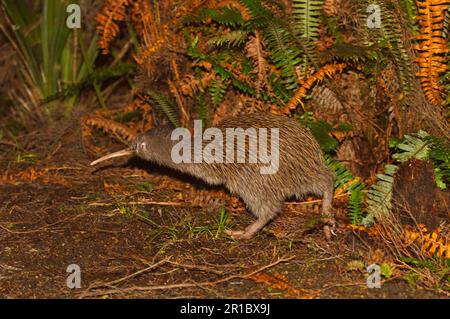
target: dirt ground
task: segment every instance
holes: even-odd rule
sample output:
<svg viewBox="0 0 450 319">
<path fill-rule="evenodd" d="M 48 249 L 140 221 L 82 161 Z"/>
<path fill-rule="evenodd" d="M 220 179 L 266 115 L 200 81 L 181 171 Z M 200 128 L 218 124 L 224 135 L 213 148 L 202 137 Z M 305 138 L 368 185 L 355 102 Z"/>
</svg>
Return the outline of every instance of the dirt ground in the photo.
<svg viewBox="0 0 450 319">
<path fill-rule="evenodd" d="M 222 229 L 244 227 L 254 219 L 238 201 L 219 189 L 212 189 L 187 177 L 133 159 L 112 162 L 95 170 L 88 164 L 96 157 L 84 150 L 81 140 L 79 122 L 75 119 L 45 130 L 37 129 L 22 136 L 18 141 L 22 149 L 17 149 L 11 145 L 0 145 L 0 166 L 2 173 L 0 188 L 0 298 L 7 298 L 434 298 L 447 297 L 435 291 L 412 287 L 399 275 L 383 281 L 381 289 L 369 289 L 366 284 L 367 270 L 375 250 L 357 237 L 347 226 L 344 209 L 335 203 L 338 219 L 337 235 L 331 243 L 325 240 L 318 224 L 320 202 L 314 205 L 287 204 L 283 213 L 261 233 L 249 241 L 235 241 L 223 234 Z M 68 276 L 67 267 L 72 264 L 79 265 L 81 272 L 81 289 L 68 289 L 66 282 Z M 207 198 L 203 207 L 195 205 L 197 197 Z M 119 149 L 120 145 L 111 145 L 111 150 Z"/>
</svg>

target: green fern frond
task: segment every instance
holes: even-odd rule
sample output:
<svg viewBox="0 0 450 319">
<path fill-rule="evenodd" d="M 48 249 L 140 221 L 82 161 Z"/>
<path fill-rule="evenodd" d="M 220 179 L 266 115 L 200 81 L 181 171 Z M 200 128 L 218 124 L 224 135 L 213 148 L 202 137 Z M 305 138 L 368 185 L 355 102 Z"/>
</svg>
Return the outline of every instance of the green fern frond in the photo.
<svg viewBox="0 0 450 319">
<path fill-rule="evenodd" d="M 223 35 L 214 37 L 208 40 L 207 44 L 214 45 L 219 47 L 221 46 L 236 47 L 241 45 L 244 43 L 248 36 L 248 32 L 247 31 L 239 30 L 235 30 L 227 33 Z"/>
<path fill-rule="evenodd" d="M 171 100 L 165 95 L 159 92 L 148 90 L 146 92 L 149 97 L 155 104 L 154 104 L 157 109 L 165 115 L 174 127 L 180 127 L 179 112 L 176 103 Z"/>
<path fill-rule="evenodd" d="M 413 135 L 405 135 L 404 140 L 395 147 L 402 152 L 398 152 L 391 157 L 399 162 L 404 162 L 414 157 L 420 160 L 428 160 L 428 153 L 430 149 L 430 145 L 429 134 L 421 130 Z"/>
<path fill-rule="evenodd" d="M 188 16 L 184 21 L 185 24 L 204 24 L 210 20 L 215 22 L 220 25 L 223 25 L 229 27 L 233 27 L 242 26 L 245 22 L 243 18 L 241 13 L 237 10 L 232 8 L 226 7 L 216 9 L 204 9 L 200 10 L 198 14 L 194 16 Z"/>
<path fill-rule="evenodd" d="M 296 46 L 292 45 L 293 42 L 292 35 L 279 24 L 274 21 L 269 22 L 263 33 L 264 40 L 270 52 L 270 58 L 273 62 L 281 71 L 281 75 L 287 90 L 295 90 L 298 86 L 298 78 L 294 68 L 302 62 L 301 56 L 301 52 Z"/>
<path fill-rule="evenodd" d="M 280 77 L 274 74 L 269 74 L 268 76 L 269 82 L 269 84 L 273 92 L 274 98 L 276 99 L 275 103 L 279 105 L 285 105 L 290 99 L 293 93 L 285 88 Z"/>
<path fill-rule="evenodd" d="M 385 166 L 384 174 L 377 174 L 378 181 L 373 185 L 371 187 L 368 193 L 367 198 L 367 211 L 368 215 L 364 218 L 362 222 L 366 227 L 372 220 L 380 220 L 386 217 L 391 213 L 392 205 L 392 196 L 394 180 L 394 175 L 398 168 L 396 165 L 389 164 Z"/>
<path fill-rule="evenodd" d="M 433 164 L 435 173 L 435 180 L 438 187 L 443 190 L 447 189 L 450 184 L 450 146 L 448 142 L 443 139 L 432 136 L 427 137 L 431 144 L 431 149 L 428 155 Z"/>
<path fill-rule="evenodd" d="M 322 53 L 321 55 L 323 59 L 329 62 L 338 61 L 342 61 L 348 63 L 352 63 L 358 65 L 367 61 L 373 59 L 373 52 L 370 47 L 366 47 L 358 46 L 346 43 L 339 43 L 337 44 L 333 44 L 333 46 Z"/>
<path fill-rule="evenodd" d="M 316 47 L 315 42 L 311 39 L 307 38 L 299 40 L 296 36 L 295 38 L 295 42 L 299 47 L 300 48 L 303 55 L 303 63 L 302 61 L 304 73 L 300 75 L 304 79 L 309 75 L 308 70 L 311 68 L 317 69 L 317 67 L 319 64 L 319 58 L 316 52 Z"/>
<path fill-rule="evenodd" d="M 260 17 L 264 17 L 264 16 L 268 17 L 269 13 L 271 16 L 271 12 L 265 8 L 262 4 L 261 0 L 240 0 L 241 4 L 246 7 L 250 14 L 253 18 Z"/>
<path fill-rule="evenodd" d="M 292 0 L 293 16 L 296 23 L 296 29 L 300 31 L 302 38 L 313 40 L 313 41 L 318 39 L 318 32 L 320 21 L 320 17 L 322 13 L 323 0 Z"/>
<path fill-rule="evenodd" d="M 364 191 L 361 189 L 356 189 L 351 191 L 350 190 L 350 195 L 348 203 L 348 212 L 347 214 L 349 217 L 351 224 L 356 225 L 360 225 L 360 224 L 363 219 L 364 214 L 363 210 L 364 198 Z"/>
<path fill-rule="evenodd" d="M 325 156 L 325 161 L 328 167 L 334 171 L 336 177 L 335 184 L 335 189 L 345 188 L 346 192 L 350 194 L 347 209 L 347 214 L 350 220 L 353 225 L 359 225 L 363 219 L 364 215 L 363 207 L 364 205 L 364 191 L 366 187 L 366 184 L 352 174 L 341 162 L 334 160 L 328 155 Z"/>
<path fill-rule="evenodd" d="M 225 81 L 229 80 L 233 86 L 234 87 L 243 93 L 244 93 L 248 94 L 252 96 L 256 96 L 256 92 L 255 88 L 245 81 L 239 79 L 234 76 L 233 73 L 227 70 L 218 63 L 214 62 L 213 61 L 212 66 L 213 68 L 216 73 L 219 74 L 223 81 Z"/>
<path fill-rule="evenodd" d="M 229 81 L 224 81 L 214 80 L 212 84 L 209 88 L 209 92 L 214 105 L 216 106 L 220 104 L 221 103 L 229 85 Z"/>
<path fill-rule="evenodd" d="M 338 149 L 339 143 L 335 138 L 331 136 L 331 132 L 348 132 L 352 130 L 352 126 L 347 123 L 341 123 L 334 127 L 326 121 L 319 120 L 315 120 L 313 117 L 312 112 L 306 112 L 299 117 L 299 123 L 309 128 L 311 132 L 318 142 L 323 152 L 328 154 L 333 153 Z"/>
<path fill-rule="evenodd" d="M 417 5 L 415 0 L 401 0 L 400 2 L 400 6 L 402 10 L 406 15 L 408 23 L 408 26 L 413 29 L 417 28 L 415 22 L 418 15 Z"/>
<path fill-rule="evenodd" d="M 356 191 L 358 190 L 362 190 L 367 186 L 361 180 L 356 178 L 341 162 L 334 160 L 328 155 L 325 156 L 325 161 L 328 167 L 332 169 L 335 173 L 336 178 L 335 183 L 335 188 L 337 189 L 345 187 L 348 192 Z"/>
<path fill-rule="evenodd" d="M 413 77 L 413 75 L 410 58 L 402 39 L 399 35 L 402 34 L 402 29 L 398 23 L 398 19 L 394 17 L 393 12 L 387 8 L 387 7 L 383 2 L 379 2 L 381 9 L 382 30 L 384 35 L 388 42 L 388 46 L 391 53 L 393 55 L 394 61 L 397 67 L 398 75 L 402 89 L 407 93 L 411 92 Z"/>
<path fill-rule="evenodd" d="M 361 2 L 360 8 L 360 12 L 363 24 L 366 25 L 369 18 L 369 12 L 366 11 L 368 5 L 373 4 L 380 7 L 381 21 L 381 29 L 377 28 L 369 29 L 367 26 L 367 32 L 370 33 L 373 38 L 366 41 L 368 45 L 376 44 L 377 45 L 388 50 L 396 66 L 399 80 L 402 90 L 406 93 L 410 93 L 412 89 L 412 84 L 414 77 L 411 60 L 401 36 L 402 32 L 402 29 L 399 23 L 399 19 L 396 18 L 394 12 L 389 8 L 387 6 L 384 1 L 378 0 L 365 0 Z"/>
</svg>

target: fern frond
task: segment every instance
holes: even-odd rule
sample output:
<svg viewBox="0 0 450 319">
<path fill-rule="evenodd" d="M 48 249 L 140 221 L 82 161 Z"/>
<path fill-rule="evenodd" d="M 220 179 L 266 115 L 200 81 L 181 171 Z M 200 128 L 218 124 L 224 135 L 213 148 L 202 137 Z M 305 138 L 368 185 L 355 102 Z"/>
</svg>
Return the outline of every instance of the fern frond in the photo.
<svg viewBox="0 0 450 319">
<path fill-rule="evenodd" d="M 406 15 L 408 21 L 409 27 L 413 27 L 417 18 L 418 13 L 417 8 L 416 1 L 414 0 L 401 0 L 400 3 L 402 10 Z"/>
<path fill-rule="evenodd" d="M 431 144 L 431 149 L 428 155 L 433 164 L 435 173 L 435 180 L 438 187 L 443 190 L 447 189 L 448 186 L 450 186 L 450 147 L 449 143 L 442 139 L 432 136 L 427 137 Z"/>
<path fill-rule="evenodd" d="M 449 7 L 448 0 L 417 0 L 418 11 L 419 13 L 418 19 L 420 27 L 420 33 L 416 38 L 421 42 L 414 47 L 418 50 L 419 56 L 416 61 L 418 62 L 420 69 L 417 75 L 420 79 L 423 90 L 428 100 L 435 105 L 440 105 L 443 103 L 444 87 L 440 82 L 440 75 L 447 71 L 446 59 L 444 55 L 449 52 L 448 41 L 445 37 L 444 26 L 445 15 Z"/>
<path fill-rule="evenodd" d="M 88 127 L 96 128 L 124 140 L 129 142 L 133 140 L 137 135 L 137 131 L 132 128 L 128 127 L 124 124 L 119 123 L 116 121 L 102 117 L 102 116 L 94 114 L 95 115 L 88 116 L 82 119 L 82 124 L 85 130 Z M 84 134 L 83 137 L 86 135 L 90 134 Z"/>
<path fill-rule="evenodd" d="M 413 77 L 413 75 L 410 57 L 400 35 L 402 31 L 397 19 L 394 17 L 394 13 L 386 6 L 384 2 L 379 2 L 381 9 L 381 20 L 383 33 L 389 44 L 389 49 L 393 55 L 402 89 L 407 93 L 411 92 Z"/>
<path fill-rule="evenodd" d="M 340 8 L 340 0 L 324 0 L 324 3 L 322 8 L 325 15 L 330 17 L 333 16 L 337 16 L 338 13 Z"/>
<path fill-rule="evenodd" d="M 450 5 L 445 12 L 445 16 L 443 24 L 443 37 L 448 40 L 450 39 Z"/>
<path fill-rule="evenodd" d="M 261 17 L 263 17 L 267 15 L 269 11 L 262 5 L 262 1 L 260 0 L 240 0 L 241 4 L 247 9 L 249 13 L 252 18 Z"/>
<path fill-rule="evenodd" d="M 368 193 L 366 202 L 367 206 L 367 211 L 368 215 L 362 221 L 365 226 L 368 226 L 372 220 L 380 220 L 387 217 L 391 213 L 392 205 L 392 196 L 394 180 L 394 175 L 398 168 L 399 167 L 395 165 L 389 164 L 385 166 L 384 174 L 377 174 L 378 181 L 373 185 L 371 187 Z"/>
<path fill-rule="evenodd" d="M 349 216 L 350 221 L 352 225 L 360 225 L 361 222 L 363 218 L 364 213 L 363 211 L 364 195 L 364 191 L 359 189 L 351 191 L 350 192 L 350 196 L 348 202 L 348 211 L 347 215 Z"/>
<path fill-rule="evenodd" d="M 253 71 L 257 76 L 257 80 L 255 88 L 256 90 L 256 97 L 259 98 L 260 92 L 262 87 L 268 87 L 267 78 L 267 74 L 269 70 L 269 65 L 266 59 L 266 53 L 263 49 L 261 35 L 257 31 L 255 37 L 252 37 L 248 42 L 246 46 L 246 57 L 252 59 L 255 66 Z"/>
<path fill-rule="evenodd" d="M 156 107 L 167 117 L 174 127 L 180 127 L 180 122 L 177 105 L 165 95 L 159 92 L 149 90 L 146 92 L 150 99 L 154 102 Z"/>
<path fill-rule="evenodd" d="M 283 85 L 281 77 L 278 75 L 269 73 L 268 78 L 269 84 L 272 90 L 273 94 L 277 100 L 275 103 L 279 105 L 283 105 L 288 102 L 291 96 L 292 96 L 292 92 L 286 89 L 287 88 Z"/>
<path fill-rule="evenodd" d="M 313 41 L 318 39 L 318 32 L 321 13 L 322 12 L 323 0 L 292 0 L 293 14 L 294 19 L 296 23 L 296 29 L 299 30 L 302 38 L 313 40 Z"/>
<path fill-rule="evenodd" d="M 242 45 L 244 43 L 248 36 L 248 32 L 247 31 L 239 30 L 235 30 L 224 34 L 220 36 L 212 37 L 212 38 L 208 40 L 207 44 L 212 45 L 218 46 L 218 47 L 222 46 L 235 47 Z"/>
<path fill-rule="evenodd" d="M 402 152 L 398 152 L 391 157 L 396 160 L 400 162 L 405 162 L 414 157 L 420 160 L 424 160 L 428 159 L 428 153 L 430 149 L 430 141 L 428 140 L 429 134 L 423 131 L 420 131 L 414 135 L 405 135 L 404 139 L 401 143 L 396 146 Z"/>
<path fill-rule="evenodd" d="M 199 23 L 204 24 L 211 20 L 220 25 L 231 27 L 235 27 L 242 26 L 245 21 L 242 13 L 237 9 L 232 8 L 224 6 L 217 9 L 204 9 L 200 10 L 198 14 L 194 16 L 189 16 L 183 21 L 187 24 Z"/>
<path fill-rule="evenodd" d="M 292 45 L 293 42 L 292 35 L 275 20 L 271 20 L 263 31 L 263 35 L 266 45 L 270 52 L 270 59 L 272 60 L 276 67 L 280 69 L 284 84 L 287 90 L 292 90 L 298 88 L 298 78 L 295 69 L 296 66 L 302 62 L 301 53 L 298 47 Z"/>
<path fill-rule="evenodd" d="M 402 34 L 402 29 L 397 18 L 395 17 L 395 13 L 386 5 L 384 1 L 378 0 L 367 0 L 361 2 L 360 11 L 362 23 L 367 26 L 367 22 L 369 19 L 369 12 L 366 11 L 368 4 L 374 4 L 380 7 L 381 19 L 381 28 L 366 29 L 366 45 L 377 45 L 383 48 L 387 48 L 392 56 L 392 59 L 396 66 L 398 76 L 401 88 L 406 93 L 412 92 L 411 91 L 414 75 L 412 69 L 412 64 L 410 56 L 400 35 Z M 371 38 L 369 39 L 369 33 Z"/>
<path fill-rule="evenodd" d="M 450 260 L 450 240 L 448 232 L 446 234 L 442 232 L 443 228 L 439 227 L 432 232 L 428 232 L 428 230 L 422 223 L 416 229 L 412 229 L 408 225 L 405 230 L 405 240 L 410 244 L 415 243 L 419 245 L 421 252 L 430 257 L 439 257 L 446 258 Z"/>
<path fill-rule="evenodd" d="M 204 88 L 209 86 L 214 80 L 216 76 L 215 72 L 211 71 L 207 71 L 209 72 L 203 72 L 200 79 L 196 78 L 189 74 L 185 76 L 185 78 L 181 80 L 180 90 L 182 94 L 187 95 L 193 97 L 196 92 L 200 90 L 203 90 Z"/>
<path fill-rule="evenodd" d="M 299 103 L 304 109 L 304 105 L 302 100 L 306 95 L 309 89 L 316 83 L 320 83 L 326 77 L 332 78 L 332 76 L 343 71 L 346 65 L 346 64 L 342 63 L 338 64 L 328 64 L 324 66 L 319 70 L 304 81 L 301 81 L 301 86 L 295 93 L 290 100 L 284 107 L 284 111 L 287 112 L 296 108 Z"/>
<path fill-rule="evenodd" d="M 356 177 L 340 162 L 332 159 L 332 157 L 328 155 L 325 156 L 325 161 L 328 167 L 332 169 L 335 173 L 336 178 L 335 183 L 335 189 L 343 189 L 348 192 L 362 190 L 367 186 L 360 179 Z"/>
<path fill-rule="evenodd" d="M 363 47 L 345 43 L 335 43 L 328 49 L 321 54 L 324 59 L 328 61 L 342 61 L 346 63 L 352 63 L 356 65 L 362 64 L 368 60 L 373 59 L 372 54 L 373 52 L 367 47 Z"/>
<path fill-rule="evenodd" d="M 363 219 L 364 213 L 363 209 L 364 203 L 364 189 L 366 188 L 366 184 L 362 182 L 359 178 L 357 178 L 340 162 L 332 159 L 330 156 L 326 155 L 325 160 L 327 166 L 333 170 L 336 176 L 335 185 L 336 192 L 340 190 L 349 194 L 350 194 L 348 202 L 347 210 L 347 214 L 350 220 L 353 225 L 359 225 Z"/>
<path fill-rule="evenodd" d="M 112 40 L 116 37 L 119 31 L 119 27 L 117 22 L 124 21 L 126 16 L 126 9 L 130 4 L 130 0 L 106 0 L 102 9 L 102 13 L 98 13 L 96 17 L 98 24 L 97 28 L 99 35 L 98 45 L 102 50 L 102 54 L 109 54 L 109 45 Z"/>
<path fill-rule="evenodd" d="M 209 88 L 209 92 L 214 105 L 219 105 L 222 101 L 225 94 L 227 90 L 229 85 L 229 81 L 224 81 L 214 80 Z"/>
</svg>

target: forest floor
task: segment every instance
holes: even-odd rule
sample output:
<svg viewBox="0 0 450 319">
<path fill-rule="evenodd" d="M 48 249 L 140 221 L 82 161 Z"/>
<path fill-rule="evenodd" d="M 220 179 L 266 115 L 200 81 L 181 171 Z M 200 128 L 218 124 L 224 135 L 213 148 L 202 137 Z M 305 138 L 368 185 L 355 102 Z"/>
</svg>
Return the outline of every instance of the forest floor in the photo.
<svg viewBox="0 0 450 319">
<path fill-rule="evenodd" d="M 370 246 L 349 228 L 344 209 L 336 200 L 335 208 L 338 218 L 337 236 L 328 243 L 317 225 L 320 204 L 286 204 L 283 214 L 250 241 L 234 241 L 221 231 L 226 227 L 243 228 L 254 219 L 239 202 L 232 205 L 225 197 L 217 197 L 218 202 L 223 201 L 226 214 L 217 209 L 195 206 L 191 195 L 199 189 L 201 194 L 208 194 L 209 188 L 199 182 L 135 160 L 121 160 L 96 169 L 88 165 L 95 157 L 84 150 L 81 140 L 79 119 L 59 121 L 49 128 L 31 130 L 17 140 L 23 148 L 20 152 L 11 145 L 0 145 L 0 293 L 0 298 L 434 298 L 447 297 L 437 291 L 410 286 L 400 274 L 384 280 L 380 289 L 368 289 L 366 282 L 368 275 L 366 268 L 381 250 Z M 79 265 L 81 272 L 81 289 L 67 288 L 67 267 L 72 264 Z M 211 189 L 211 196 L 225 192 Z M 116 145 L 111 150 L 120 148 Z"/>
</svg>

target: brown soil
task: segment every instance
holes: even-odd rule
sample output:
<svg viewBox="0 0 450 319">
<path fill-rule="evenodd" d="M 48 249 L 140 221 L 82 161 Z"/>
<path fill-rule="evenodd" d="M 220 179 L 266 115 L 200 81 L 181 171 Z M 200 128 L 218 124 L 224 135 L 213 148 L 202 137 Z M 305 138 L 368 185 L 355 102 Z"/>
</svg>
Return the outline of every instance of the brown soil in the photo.
<svg viewBox="0 0 450 319">
<path fill-rule="evenodd" d="M 400 271 L 382 284 L 382 289 L 368 289 L 366 285 L 366 269 L 377 250 L 366 245 L 357 238 L 347 226 L 344 210 L 336 203 L 339 225 L 337 235 L 333 242 L 326 242 L 317 224 L 319 213 L 318 206 L 306 205 L 287 205 L 283 214 L 262 232 L 250 241 L 236 242 L 225 236 L 218 221 L 220 210 L 192 206 L 197 188 L 204 189 L 197 194 L 209 193 L 208 187 L 190 179 L 135 160 L 118 162 L 94 171 L 88 164 L 95 157 L 85 152 L 81 142 L 78 121 L 62 121 L 49 129 L 31 132 L 18 139 L 24 150 L 19 151 L 10 145 L 0 145 L 2 176 L 0 187 L 0 298 L 76 298 L 80 297 L 109 298 L 310 298 L 420 298 L 445 297 L 437 291 L 415 288 L 407 284 Z M 228 195 L 224 195 L 217 200 L 223 203 L 229 216 L 227 227 L 243 227 L 251 222 L 253 217 L 245 211 L 240 203 L 232 205 Z M 81 269 L 81 289 L 71 289 L 66 287 L 67 267 L 71 264 L 78 264 Z M 27 164 L 20 161 L 18 155 L 32 152 L 39 154 L 37 162 Z M 210 194 L 223 194 L 222 190 L 214 190 Z M 389 262 L 389 257 L 383 256 L 381 261 Z"/>
</svg>

